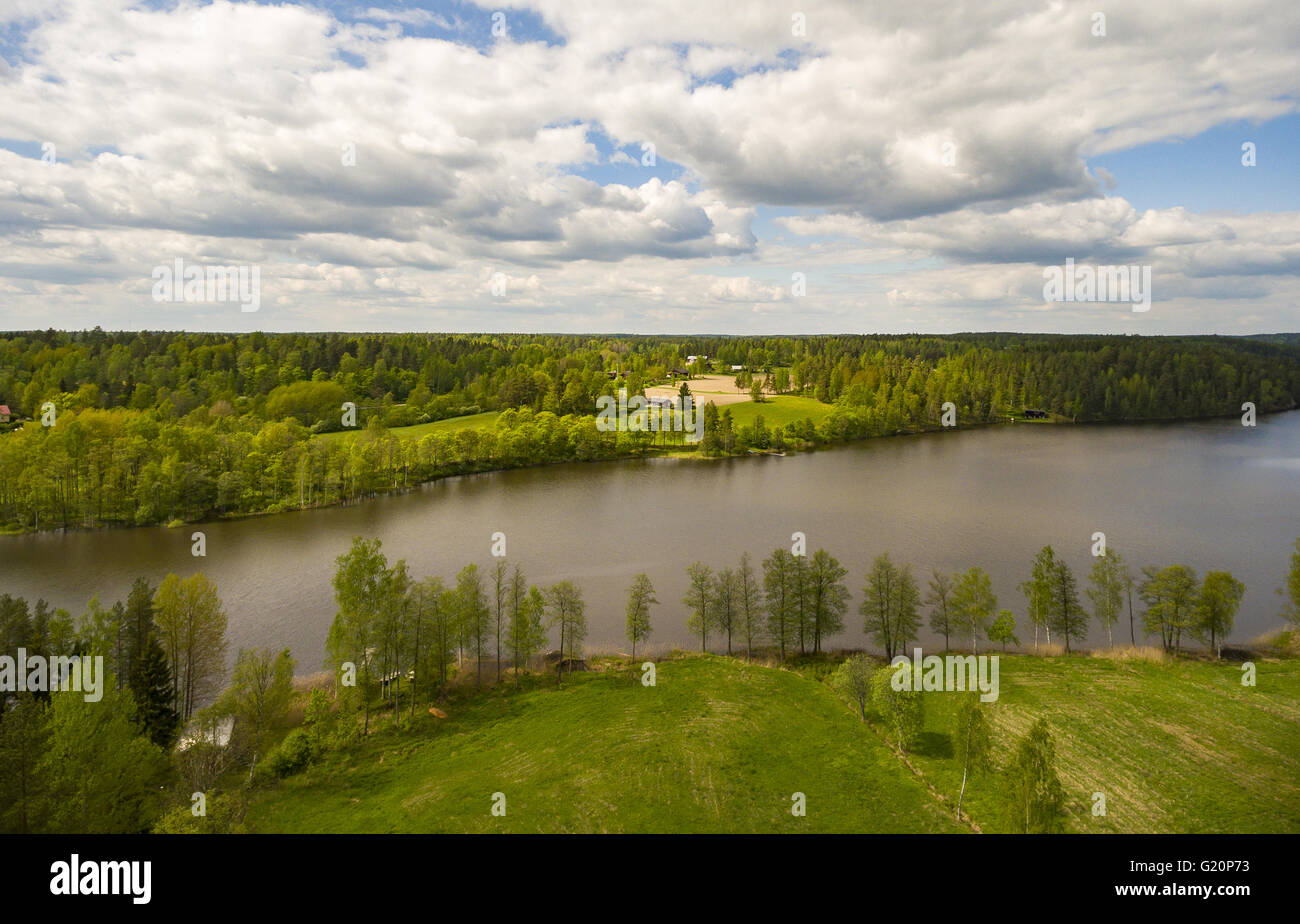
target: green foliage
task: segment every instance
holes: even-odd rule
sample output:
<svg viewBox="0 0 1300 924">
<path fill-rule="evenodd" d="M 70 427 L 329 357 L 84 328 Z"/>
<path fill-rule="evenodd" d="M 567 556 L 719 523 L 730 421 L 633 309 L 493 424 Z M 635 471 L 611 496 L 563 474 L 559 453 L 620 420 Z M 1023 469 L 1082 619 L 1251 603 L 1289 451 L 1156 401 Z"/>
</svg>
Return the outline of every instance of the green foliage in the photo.
<svg viewBox="0 0 1300 924">
<path fill-rule="evenodd" d="M 176 696 L 171 672 L 161 645 L 154 635 L 149 635 L 143 653 L 137 661 L 129 686 L 135 698 L 138 718 L 145 735 L 157 746 L 167 751 L 175 741 L 180 723 L 180 718 L 174 706 Z"/>
<path fill-rule="evenodd" d="M 306 728 L 295 728 L 288 733 L 276 748 L 269 753 L 264 763 L 267 772 L 281 778 L 290 776 L 303 770 L 320 752 L 319 740 Z"/>
<path fill-rule="evenodd" d="M 491 612 L 487 597 L 477 565 L 471 564 L 463 567 L 457 576 L 454 598 L 458 621 L 462 637 L 467 640 L 476 662 L 476 683 L 482 685 L 482 664 L 486 651 L 486 645 L 491 623 Z"/>
<path fill-rule="evenodd" d="M 764 634 L 762 589 L 756 577 L 747 551 L 742 554 L 736 574 L 737 608 L 738 629 L 745 641 L 746 657 L 752 657 L 754 643 L 761 640 Z"/>
<path fill-rule="evenodd" d="M 952 595 L 957 576 L 950 576 L 934 568 L 924 603 L 932 608 L 928 625 L 932 632 L 943 635 L 945 642 L 945 651 L 950 648 L 950 638 L 957 628 L 957 618 L 952 605 Z"/>
<path fill-rule="evenodd" d="M 1015 634 L 1015 622 L 1014 615 L 1009 609 L 1000 611 L 988 629 L 987 637 L 990 642 L 1001 644 L 1004 651 L 1008 642 L 1012 643 L 1019 647 L 1020 641 Z"/>
<path fill-rule="evenodd" d="M 557 666 L 557 682 L 562 681 L 563 667 L 565 660 L 572 661 L 582 658 L 582 645 L 587 633 L 585 605 L 580 588 L 572 582 L 565 580 L 552 585 L 545 592 L 545 604 L 548 615 L 548 625 L 559 630 L 559 649 L 561 660 Z"/>
<path fill-rule="evenodd" d="M 164 752 L 141 735 L 132 717 L 133 703 L 128 691 L 115 689 L 114 679 L 107 677 L 102 700 L 88 703 L 79 692 L 63 692 L 50 695 L 48 738 L 38 769 L 46 784 L 45 830 L 54 833 L 133 833 L 146 831 L 158 810 L 160 784 L 165 780 L 168 769 Z"/>
<path fill-rule="evenodd" d="M 628 599 L 625 613 L 626 619 L 626 635 L 632 646 L 632 659 L 636 658 L 636 645 L 646 640 L 651 632 L 650 607 L 658 603 L 652 583 L 644 572 L 636 575 L 628 591 Z"/>
<path fill-rule="evenodd" d="M 237 726 L 246 737 L 255 754 L 259 753 L 272 730 L 284 722 L 292 695 L 292 685 L 295 662 L 287 648 L 278 653 L 263 649 L 241 649 L 237 655 L 231 683 L 224 696 L 227 711 L 235 717 Z"/>
<path fill-rule="evenodd" d="M 275 387 L 266 398 L 265 415 L 267 420 L 275 421 L 291 416 L 306 427 L 326 420 L 339 420 L 342 414 L 342 405 L 346 398 L 346 392 L 338 383 L 327 381 L 300 381 Z"/>
<path fill-rule="evenodd" d="M 1105 554 L 1095 558 L 1089 577 L 1090 585 L 1086 593 L 1092 603 L 1094 618 L 1107 630 L 1108 645 L 1113 645 L 1113 628 L 1122 613 L 1125 595 L 1131 579 L 1127 566 L 1119 552 L 1109 547 Z"/>
<path fill-rule="evenodd" d="M 416 698 L 422 693 L 427 699 L 445 690 L 455 656 L 459 617 L 454 594 L 448 590 L 441 578 L 431 577 L 411 584 L 405 614 L 407 618 L 408 648 L 415 673 L 414 683 L 416 696 L 412 696 L 412 709 Z M 512 644 L 518 642 L 513 624 L 510 637 Z M 516 566 L 516 579 L 522 579 Z"/>
<path fill-rule="evenodd" d="M 867 719 L 867 706 L 872 702 L 872 678 L 876 670 L 876 664 L 867 654 L 858 653 L 844 660 L 831 676 L 831 684 L 850 700 L 856 708 L 862 721 Z"/>
<path fill-rule="evenodd" d="M 800 629 L 796 601 L 800 592 L 796 557 L 784 548 L 778 548 L 762 564 L 764 575 L 763 580 L 768 621 L 767 634 L 778 647 L 780 656 L 784 660 L 788 651 L 797 644 Z"/>
<path fill-rule="evenodd" d="M 13 695 L 0 717 L 0 833 L 26 833 L 43 830 L 49 784 L 43 772 L 42 760 L 50 738 L 49 711 L 44 701 L 31 692 Z"/>
<path fill-rule="evenodd" d="M 151 831 L 158 834 L 225 834 L 240 833 L 244 832 L 243 821 L 247 805 L 243 793 L 214 792 L 206 796 L 204 814 L 195 816 L 192 803 L 178 806 L 165 813 L 155 823 Z"/>
<path fill-rule="evenodd" d="M 1287 604 L 1284 610 L 1284 616 L 1294 625 L 1300 628 L 1300 538 L 1296 538 L 1295 549 L 1290 558 L 1290 565 L 1283 588 L 1279 588 L 1279 592 L 1285 596 Z"/>
<path fill-rule="evenodd" d="M 871 677 L 872 701 L 900 751 L 908 751 L 917 743 L 924 726 L 924 692 L 912 690 L 895 689 L 893 679 L 899 671 L 911 670 L 909 663 L 876 671 Z"/>
<path fill-rule="evenodd" d="M 1076 579 L 1071 568 L 1063 559 L 1057 559 L 1051 572 L 1048 614 L 1048 624 L 1064 642 L 1066 654 L 1070 652 L 1071 640 L 1083 640 L 1087 634 L 1087 616 L 1079 602 Z"/>
<path fill-rule="evenodd" d="M 1012 821 L 1016 829 L 1022 833 L 1052 833 L 1062 831 L 1064 824 L 1065 793 L 1056 772 L 1056 752 L 1046 720 L 1039 717 L 1018 745 L 1012 763 L 1007 772 L 1012 798 Z"/>
<path fill-rule="evenodd" d="M 1193 634 L 1199 639 L 1208 643 L 1217 658 L 1220 653 L 1220 647 L 1223 639 L 1231 630 L 1245 590 L 1245 585 L 1225 570 L 1207 571 L 1196 600 L 1193 618 Z"/>
<path fill-rule="evenodd" d="M 1139 588 L 1139 594 L 1147 606 L 1142 620 L 1146 634 L 1160 635 L 1165 651 L 1179 650 L 1183 633 L 1194 631 L 1194 616 L 1198 587 L 1195 571 L 1184 565 L 1173 565 L 1163 568 L 1148 566 L 1143 568 L 1144 579 Z"/>
<path fill-rule="evenodd" d="M 176 693 L 175 708 L 182 721 L 190 717 L 204 698 L 219 692 L 226 665 L 226 632 L 228 619 L 214 583 L 200 572 L 185 579 L 170 573 L 161 582 L 154 598 L 155 621 L 159 640 L 166 655 Z"/>
<path fill-rule="evenodd" d="M 337 724 L 337 718 L 328 694 L 319 687 L 310 691 L 304 710 L 302 727 L 308 732 L 313 741 L 313 745 L 320 751 L 328 747 Z"/>
<path fill-rule="evenodd" d="M 920 594 L 909 565 L 896 565 L 887 551 L 875 557 L 869 569 L 859 610 L 864 619 L 864 632 L 870 636 L 885 650 L 886 658 L 891 660 L 898 653 L 903 651 L 908 641 L 915 638 L 920 627 L 919 607 Z"/>
<path fill-rule="evenodd" d="M 392 638 L 386 622 L 402 610 L 408 582 L 403 562 L 390 568 L 379 541 L 355 537 L 349 551 L 336 560 L 336 571 L 332 580 L 338 610 L 327 638 L 327 660 L 337 670 L 348 664 L 353 665 L 357 675 L 360 704 L 365 713 L 365 730 L 369 728 L 370 691 L 376 672 L 382 670 L 373 651 L 385 645 L 385 651 L 391 653 Z"/>
<path fill-rule="evenodd" d="M 539 588 L 528 585 L 520 568 L 516 566 L 511 580 L 510 591 L 510 617 L 509 640 L 515 675 L 515 683 L 518 688 L 521 673 L 526 670 L 532 657 L 546 646 L 547 636 L 544 620 L 546 613 L 545 596 Z"/>
<path fill-rule="evenodd" d="M 595 398 L 617 388 L 608 371 L 627 372 L 627 383 L 663 383 L 689 350 L 749 369 L 771 369 L 776 398 L 734 406 L 729 425 L 705 434 L 704 453 L 793 446 L 935 428 L 942 401 L 953 400 L 962 421 L 993 422 L 1037 408 L 1063 420 L 1171 419 L 1236 414 L 1245 394 L 1264 412 L 1295 408 L 1300 391 L 1300 347 L 1292 343 L 1213 337 L 1086 337 L 1023 334 L 693 338 L 508 335 L 108 332 L 98 331 L 0 334 L 0 400 L 30 416 L 47 397 L 62 407 L 58 427 L 23 426 L 0 441 L 0 525 L 24 529 L 165 523 L 332 504 L 448 475 L 494 468 L 641 454 L 645 443 L 594 428 Z M 430 429 L 402 439 L 385 429 L 498 411 L 464 430 Z M 321 437 L 312 433 L 339 426 L 342 400 L 358 404 L 360 431 Z M 684 447 L 682 433 L 659 433 L 651 441 L 664 448 Z"/>
<path fill-rule="evenodd" d="M 956 618 L 956 624 L 963 630 L 970 633 L 972 650 L 978 652 L 978 639 L 981 634 L 985 634 L 994 617 L 998 599 L 993 592 L 989 574 L 979 567 L 973 567 L 958 576 L 953 590 L 952 605 Z"/>
<path fill-rule="evenodd" d="M 1043 547 L 1034 559 L 1030 578 L 1018 586 L 1026 598 L 1029 622 L 1034 628 L 1035 651 L 1037 649 L 1039 630 L 1046 628 L 1050 644 L 1050 615 L 1052 582 L 1055 566 L 1055 555 L 1052 547 L 1048 545 Z"/>
<path fill-rule="evenodd" d="M 807 573 L 808 597 L 814 653 L 820 653 L 822 639 L 832 637 L 843 630 L 849 594 L 843 580 L 847 572 L 836 559 L 824 550 L 818 549 L 813 555 Z"/>
<path fill-rule="evenodd" d="M 991 729 L 978 693 L 960 693 L 960 703 L 957 710 L 953 739 L 954 754 L 957 764 L 961 767 L 963 780 L 957 806 L 957 816 L 961 817 L 967 777 L 990 773 L 993 769 L 992 752 L 993 746 Z"/>
<path fill-rule="evenodd" d="M 710 629 L 718 623 L 713 610 L 715 594 L 713 574 L 711 569 L 701 562 L 696 562 L 688 567 L 688 590 L 682 602 L 690 611 L 687 621 L 687 629 L 701 637 L 701 651 L 706 651 Z"/>
</svg>

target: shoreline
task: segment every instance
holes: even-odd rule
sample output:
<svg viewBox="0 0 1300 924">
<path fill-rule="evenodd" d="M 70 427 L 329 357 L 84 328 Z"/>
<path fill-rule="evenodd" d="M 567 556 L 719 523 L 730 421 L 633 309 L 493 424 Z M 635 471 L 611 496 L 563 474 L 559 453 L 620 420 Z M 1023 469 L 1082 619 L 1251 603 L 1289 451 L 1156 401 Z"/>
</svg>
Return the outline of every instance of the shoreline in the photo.
<svg viewBox="0 0 1300 924">
<path fill-rule="evenodd" d="M 1049 426 L 1085 427 L 1100 426 L 1143 426 L 1225 420 L 1241 416 L 1235 413 L 1209 416 L 1084 421 L 1015 419 L 917 430 L 908 430 L 873 436 L 844 438 L 787 448 L 782 454 L 772 451 L 734 452 L 711 456 L 701 455 L 697 449 L 668 448 L 656 449 L 637 455 L 626 455 L 603 459 L 575 460 L 571 459 L 504 466 L 491 466 L 474 470 L 447 473 L 400 488 L 391 489 L 356 498 L 306 506 L 295 506 L 279 510 L 266 510 L 198 519 L 149 524 L 116 523 L 92 526 L 64 526 L 46 529 L 0 527 L 0 538 L 149 529 L 180 529 L 214 523 L 232 522 L 284 514 L 336 508 L 367 502 L 378 498 L 401 496 L 448 479 L 570 464 L 611 463 L 658 460 L 707 463 L 738 459 L 795 456 L 874 440 L 921 436 L 928 434 L 980 430 L 1024 425 L 1036 427 Z M 1300 406 L 1284 409 L 1258 412 L 1257 417 L 1262 418 L 1300 411 Z"/>
</svg>

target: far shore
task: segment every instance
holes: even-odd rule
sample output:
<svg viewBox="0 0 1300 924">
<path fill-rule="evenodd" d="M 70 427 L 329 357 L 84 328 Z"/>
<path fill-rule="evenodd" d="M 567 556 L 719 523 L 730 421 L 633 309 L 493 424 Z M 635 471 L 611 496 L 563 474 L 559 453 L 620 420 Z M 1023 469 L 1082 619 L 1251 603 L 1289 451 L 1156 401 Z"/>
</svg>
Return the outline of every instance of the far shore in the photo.
<svg viewBox="0 0 1300 924">
<path fill-rule="evenodd" d="M 780 456 L 769 452 L 740 452 L 706 457 L 691 446 L 657 446 L 641 453 L 603 459 L 550 461 L 512 465 L 493 465 L 437 475 L 433 478 L 403 487 L 381 491 L 371 496 L 276 510 L 253 511 L 192 520 L 175 520 L 165 524 L 133 524 L 111 523 L 89 526 L 62 526 L 43 529 L 0 527 L 0 537 L 126 529 L 176 529 L 216 522 L 225 522 L 325 509 L 366 502 L 377 497 L 402 495 L 450 478 L 497 473 L 519 469 L 600 462 L 615 463 L 653 459 L 666 459 L 706 463 L 743 458 L 752 459 Z M 1062 418 L 1035 420 L 1020 418 L 982 423 L 899 431 L 895 433 L 835 440 L 823 443 L 788 447 L 785 454 L 790 455 L 828 450 L 856 442 L 994 427 L 1031 425 L 1110 426 L 1190 423 L 1235 418 L 1237 414 L 1200 417 L 1133 419 L 1126 420 L 1073 422 Z M 1260 413 L 1260 418 L 1300 411 L 1300 407 Z M 750 400 L 747 394 L 741 397 L 746 403 Z M 389 432 L 400 432 L 401 427 Z"/>
</svg>

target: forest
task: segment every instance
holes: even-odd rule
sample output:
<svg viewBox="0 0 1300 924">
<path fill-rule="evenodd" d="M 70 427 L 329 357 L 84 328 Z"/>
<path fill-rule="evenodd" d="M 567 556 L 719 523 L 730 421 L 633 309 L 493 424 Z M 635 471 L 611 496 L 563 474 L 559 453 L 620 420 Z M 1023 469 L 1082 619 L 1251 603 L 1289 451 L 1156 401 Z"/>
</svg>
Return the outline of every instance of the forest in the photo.
<svg viewBox="0 0 1300 924">
<path fill-rule="evenodd" d="M 943 406 L 951 401 L 961 426 L 995 423 L 1032 411 L 1068 422 L 1160 420 L 1240 414 L 1247 401 L 1261 413 L 1295 408 L 1300 391 L 1300 345 L 1284 338 L 1085 336 L 1005 334 L 785 337 L 694 337 L 431 334 L 228 334 L 169 332 L 110 333 L 98 329 L 82 332 L 31 332 L 0 335 L 0 400 L 13 416 L 0 435 L 0 527 L 11 531 L 170 523 L 334 504 L 405 488 L 445 475 L 554 462 L 618 458 L 663 451 L 721 456 L 939 428 Z M 713 370 L 739 367 L 755 384 L 759 401 L 793 395 L 824 403 L 828 414 L 769 427 L 761 419 L 733 428 L 729 410 L 705 407 L 705 435 L 698 447 L 666 434 L 599 431 L 595 423 L 596 398 Z M 403 438 L 401 428 L 486 411 L 501 411 L 492 427 Z M 348 401 L 357 408 L 354 422 L 342 410 Z"/>
</svg>

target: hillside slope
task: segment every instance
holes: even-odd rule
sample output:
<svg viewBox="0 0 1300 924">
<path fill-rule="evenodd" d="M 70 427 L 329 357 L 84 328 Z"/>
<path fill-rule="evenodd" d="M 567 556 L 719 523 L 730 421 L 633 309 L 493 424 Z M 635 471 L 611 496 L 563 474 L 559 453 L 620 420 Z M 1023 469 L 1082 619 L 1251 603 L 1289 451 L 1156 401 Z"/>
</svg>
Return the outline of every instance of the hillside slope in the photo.
<svg viewBox="0 0 1300 924">
<path fill-rule="evenodd" d="M 420 715 L 398 735 L 385 728 L 359 747 L 334 755 L 251 799 L 245 825 L 256 832 L 969 832 L 951 817 L 962 775 L 952 756 L 953 696 L 927 693 L 925 731 L 907 760 L 926 777 L 923 781 L 886 746 L 874 723 L 863 724 L 827 684 L 800 674 L 716 656 L 690 656 L 659 663 L 656 687 L 645 687 L 622 672 L 575 675 L 558 691 L 548 680 L 522 692 L 492 691 L 451 703 L 446 721 Z M 1001 661 L 1001 699 L 986 708 L 995 730 L 995 763 L 1005 768 L 1019 735 L 1039 716 L 1047 717 L 1056 744 L 1059 773 L 1068 795 L 1068 831 L 1089 832 L 1300 832 L 1300 660 L 1261 661 L 1257 687 L 1242 687 L 1239 664 L 1008 656 Z M 985 833 L 1008 830 L 1004 778 L 997 773 L 969 780 L 964 806 Z M 791 795 L 805 793 L 807 817 L 791 815 Z M 492 793 L 506 796 L 506 817 L 491 816 Z M 1106 815 L 1092 814 L 1094 792 L 1106 793 Z"/>
<path fill-rule="evenodd" d="M 561 690 L 545 687 L 516 694 L 490 694 L 459 706 L 445 722 L 418 716 L 415 731 L 385 732 L 350 753 L 337 754 L 252 801 L 245 821 L 251 830 L 297 832 L 634 832 L 961 831 L 916 778 L 824 685 L 795 674 L 710 655 L 659 663 L 656 687 L 646 687 L 623 673 L 576 675 Z M 800 791 L 807 797 L 807 817 L 793 816 L 791 796 Z M 506 794 L 506 817 L 489 814 L 494 792 Z"/>
</svg>

